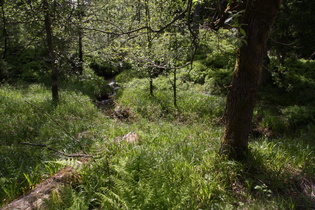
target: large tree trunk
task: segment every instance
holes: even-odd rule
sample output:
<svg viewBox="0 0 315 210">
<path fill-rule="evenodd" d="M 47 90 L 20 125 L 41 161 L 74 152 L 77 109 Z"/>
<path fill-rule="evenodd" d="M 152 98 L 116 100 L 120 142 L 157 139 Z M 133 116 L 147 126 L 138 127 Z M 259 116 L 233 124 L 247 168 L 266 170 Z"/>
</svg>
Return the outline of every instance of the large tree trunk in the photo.
<svg viewBox="0 0 315 210">
<path fill-rule="evenodd" d="M 49 5 L 47 0 L 43 0 L 43 6 L 45 17 L 45 21 L 44 19 L 45 25 L 46 35 L 47 43 L 50 55 L 51 69 L 51 77 L 52 95 L 52 99 L 55 103 L 59 101 L 58 84 L 58 70 L 56 64 L 56 54 L 54 50 L 53 37 L 53 33 L 51 24 L 50 11 Z"/>
<path fill-rule="evenodd" d="M 238 55 L 235 67 L 232 83 L 227 98 L 225 116 L 225 128 L 224 135 L 222 139 L 220 153 L 225 154 L 230 158 L 235 159 L 243 159 L 248 150 L 248 140 L 251 121 L 255 104 L 255 100 L 258 89 L 258 85 L 263 63 L 265 49 L 269 33 L 279 9 L 281 0 L 259 0 L 251 1 L 247 0 L 247 9 L 246 9 L 241 20 L 242 26 L 246 33 L 246 38 L 243 45 L 238 51 Z"/>
</svg>

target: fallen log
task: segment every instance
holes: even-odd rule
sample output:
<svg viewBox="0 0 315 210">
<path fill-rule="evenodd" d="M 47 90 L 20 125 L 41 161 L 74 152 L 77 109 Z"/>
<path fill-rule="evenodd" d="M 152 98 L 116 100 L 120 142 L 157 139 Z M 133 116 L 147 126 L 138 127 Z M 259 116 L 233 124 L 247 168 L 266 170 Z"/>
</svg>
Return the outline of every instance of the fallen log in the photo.
<svg viewBox="0 0 315 210">
<path fill-rule="evenodd" d="M 88 158 L 93 157 L 92 155 L 84 154 L 78 154 L 80 153 L 73 154 L 65 153 L 52 148 L 44 144 L 39 144 L 24 142 L 19 143 L 22 145 L 34 146 L 39 147 L 43 147 L 48 149 L 49 150 L 56 152 L 56 154 L 61 155 L 67 157 L 83 157 Z"/>
<path fill-rule="evenodd" d="M 71 184 L 79 183 L 79 176 L 75 170 L 75 169 L 70 166 L 68 166 L 63 169 L 46 180 L 39 184 L 35 186 L 35 188 L 26 194 L 16 199 L 2 209 L 4 210 L 21 209 L 25 210 L 40 209 L 44 209 L 45 200 L 49 200 L 50 196 L 53 191 L 58 191 L 62 188 L 60 187 Z"/>
<path fill-rule="evenodd" d="M 21 209 L 26 210 L 41 209 L 45 209 L 45 200 L 49 200 L 50 197 L 53 191 L 59 192 L 62 187 L 68 185 L 74 185 L 80 183 L 80 176 L 73 167 L 67 165 L 66 167 L 50 177 L 41 183 L 35 186 L 36 187 L 26 194 L 14 200 L 0 210 L 12 210 Z M 27 143 L 23 143 L 21 144 L 33 146 L 45 147 L 50 150 L 52 150 L 62 155 L 69 157 L 83 157 L 79 162 L 78 160 L 78 165 L 85 164 L 90 160 L 88 159 L 94 156 L 82 154 L 68 154 L 55 150 L 51 148 L 46 145 Z M 118 137 L 113 141 L 120 143 L 124 141 L 128 143 L 134 143 L 132 144 L 140 143 L 141 139 L 139 134 L 131 132 L 123 136 Z"/>
</svg>

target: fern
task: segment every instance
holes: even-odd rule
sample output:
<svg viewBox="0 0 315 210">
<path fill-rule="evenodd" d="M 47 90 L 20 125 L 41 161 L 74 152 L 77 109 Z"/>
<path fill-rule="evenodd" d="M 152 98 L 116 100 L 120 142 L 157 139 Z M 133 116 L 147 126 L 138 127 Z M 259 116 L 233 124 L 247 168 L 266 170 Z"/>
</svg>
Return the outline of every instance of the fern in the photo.
<svg viewBox="0 0 315 210">
<path fill-rule="evenodd" d="M 108 189 L 103 187 L 103 188 L 99 189 L 103 192 L 101 193 L 96 193 L 96 194 L 100 199 L 99 204 L 100 202 L 101 207 L 113 209 L 129 209 L 127 204 L 119 195 Z"/>
</svg>

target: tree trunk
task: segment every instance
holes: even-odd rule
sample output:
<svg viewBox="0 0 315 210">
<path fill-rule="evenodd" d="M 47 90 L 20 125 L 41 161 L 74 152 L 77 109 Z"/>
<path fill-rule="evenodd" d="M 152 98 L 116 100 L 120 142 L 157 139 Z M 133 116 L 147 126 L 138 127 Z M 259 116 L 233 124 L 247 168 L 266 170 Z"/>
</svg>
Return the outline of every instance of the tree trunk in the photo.
<svg viewBox="0 0 315 210">
<path fill-rule="evenodd" d="M 220 153 L 225 154 L 232 159 L 244 159 L 248 150 L 248 140 L 251 121 L 255 104 L 255 100 L 258 89 L 258 85 L 263 63 L 265 48 L 270 30 L 280 6 L 281 0 L 257 0 L 253 1 L 247 1 L 247 8 L 244 13 L 241 21 L 242 27 L 246 33 L 246 37 L 243 45 L 238 51 L 238 56 L 236 62 L 232 83 L 227 98 L 225 116 L 225 128 L 224 135 L 222 139 Z"/>
<path fill-rule="evenodd" d="M 193 26 L 192 26 L 195 37 L 198 37 L 199 33 L 200 16 L 201 10 L 201 4 L 196 4 L 195 8 L 194 6 L 193 19 L 192 17 Z"/>
<path fill-rule="evenodd" d="M 79 12 L 78 17 L 79 22 L 78 33 L 78 52 L 79 59 L 78 74 L 81 75 L 83 74 L 83 61 L 84 63 L 83 56 L 83 41 L 82 43 L 83 37 L 83 29 L 81 28 L 82 24 L 83 13 L 84 13 L 83 9 L 83 5 L 84 3 L 79 0 L 77 1 L 78 5 Z"/>
<path fill-rule="evenodd" d="M 272 77 L 271 73 L 269 69 L 270 61 L 270 59 L 268 55 L 268 50 L 265 50 L 264 60 L 262 70 L 260 79 L 259 84 L 261 86 L 267 85 L 268 84 L 272 84 Z"/>
<path fill-rule="evenodd" d="M 54 50 L 53 37 L 53 33 L 51 24 L 50 11 L 49 5 L 47 0 L 43 0 L 43 7 L 45 16 L 44 23 L 45 21 L 45 26 L 47 43 L 49 51 L 50 56 L 51 68 L 51 75 L 52 95 L 52 99 L 55 103 L 59 101 L 58 84 L 58 70 L 56 64 L 56 54 Z"/>
<path fill-rule="evenodd" d="M 8 42 L 8 36 L 6 23 L 7 21 L 6 22 L 6 17 L 4 7 L 5 1 L 3 0 L 0 1 L 1 6 L 2 18 L 3 26 L 2 31 L 3 29 L 4 41 L 4 48 L 2 58 L 5 59 L 6 59 L 7 48 Z"/>
<path fill-rule="evenodd" d="M 79 30 L 79 37 L 78 41 L 79 53 L 78 52 L 79 56 L 79 59 L 78 74 L 81 75 L 83 74 L 83 61 L 84 63 L 83 56 L 83 42 L 82 44 L 83 34 L 81 27 Z"/>
<path fill-rule="evenodd" d="M 154 96 L 153 89 L 154 88 L 153 85 L 153 78 L 150 74 L 149 82 L 150 90 L 150 95 L 153 96 Z"/>
</svg>

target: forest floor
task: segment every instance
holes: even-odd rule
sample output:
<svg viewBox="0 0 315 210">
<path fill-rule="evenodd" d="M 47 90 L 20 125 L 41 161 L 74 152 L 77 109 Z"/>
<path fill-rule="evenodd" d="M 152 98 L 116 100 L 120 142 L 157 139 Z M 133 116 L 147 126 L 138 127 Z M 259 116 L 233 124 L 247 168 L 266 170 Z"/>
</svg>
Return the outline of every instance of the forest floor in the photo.
<svg viewBox="0 0 315 210">
<path fill-rule="evenodd" d="M 254 114 L 253 125 L 249 146 L 250 152 L 246 161 L 242 162 L 228 160 L 218 155 L 223 129 L 222 118 L 225 102 L 224 94 L 212 93 L 207 85 L 186 82 L 179 83 L 177 98 L 177 107 L 173 107 L 173 93 L 167 77 L 161 76 L 155 79 L 154 97 L 150 95 L 148 80 L 144 78 L 134 78 L 120 84 L 122 88 L 118 91 L 110 111 L 97 108 L 94 100 L 83 91 L 79 91 L 86 83 L 77 85 L 77 89 L 72 87 L 70 83 L 60 91 L 61 101 L 57 105 L 51 103 L 50 88 L 42 84 L 2 84 L 0 88 L 0 120 L 1 124 L 0 137 L 0 202 L 2 207 L 22 195 L 30 192 L 54 174 L 67 167 L 73 167 L 76 171 L 78 180 L 50 193 L 49 199 L 42 199 L 46 209 L 313 209 L 315 205 L 315 141 L 315 101 L 312 93 L 315 83 L 314 73 L 305 76 L 312 71 L 297 71 L 292 75 L 286 75 L 288 81 L 294 81 L 294 88 L 285 83 L 283 88 L 269 86 L 262 89 Z M 77 164 L 82 158 L 72 154 L 91 155 L 87 164 Z M 314 64 L 295 63 L 296 67 L 305 68 Z"/>
</svg>

